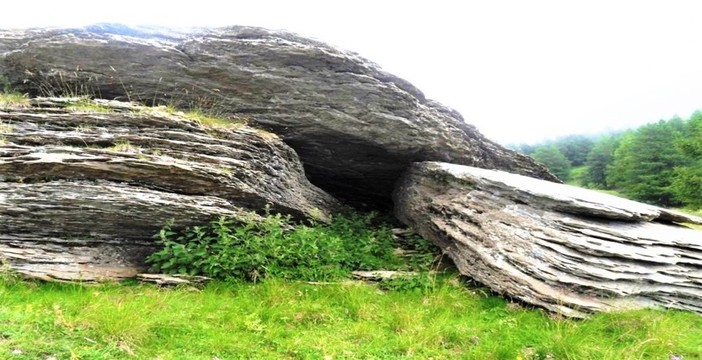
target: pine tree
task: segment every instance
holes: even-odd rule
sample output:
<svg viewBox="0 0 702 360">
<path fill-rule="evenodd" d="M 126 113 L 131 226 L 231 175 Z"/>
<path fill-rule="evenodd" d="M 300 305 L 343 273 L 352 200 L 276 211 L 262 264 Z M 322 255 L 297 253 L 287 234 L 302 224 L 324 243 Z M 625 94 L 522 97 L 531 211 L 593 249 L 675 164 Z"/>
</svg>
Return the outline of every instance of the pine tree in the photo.
<svg viewBox="0 0 702 360">
<path fill-rule="evenodd" d="M 568 177 L 571 166 L 569 161 L 558 149 L 554 144 L 549 146 L 541 146 L 536 149 L 533 155 L 533 158 L 545 166 L 555 175 L 560 179 L 564 181 L 568 180 Z"/>
<path fill-rule="evenodd" d="M 674 144 L 681 136 L 679 130 L 681 122 L 677 118 L 667 122 L 663 121 L 642 126 L 632 133 L 624 136 L 614 155 L 614 160 L 607 170 L 607 182 L 625 195 L 633 199 L 663 206 L 675 206 L 680 204 L 674 196 L 670 187 L 672 180 L 673 173 L 676 167 L 684 165 L 686 158 Z"/>
<path fill-rule="evenodd" d="M 585 163 L 587 170 L 585 181 L 587 186 L 596 188 L 609 189 L 607 181 L 607 167 L 611 165 L 614 160 L 614 155 L 615 151 L 619 145 L 621 139 L 621 135 L 616 136 L 609 136 L 603 137 L 597 141 L 587 155 Z"/>
<path fill-rule="evenodd" d="M 686 125 L 684 138 L 678 140 L 677 145 L 682 152 L 688 159 L 689 165 L 676 168 L 673 176 L 673 180 L 670 188 L 674 194 L 675 198 L 687 206 L 696 209 L 702 208 L 702 112 L 697 112 L 691 116 Z"/>
<path fill-rule="evenodd" d="M 557 140 L 555 144 L 558 149 L 570 162 L 572 166 L 580 166 L 584 164 L 589 153 L 594 145 L 594 141 L 592 139 L 582 135 L 571 135 Z"/>
</svg>

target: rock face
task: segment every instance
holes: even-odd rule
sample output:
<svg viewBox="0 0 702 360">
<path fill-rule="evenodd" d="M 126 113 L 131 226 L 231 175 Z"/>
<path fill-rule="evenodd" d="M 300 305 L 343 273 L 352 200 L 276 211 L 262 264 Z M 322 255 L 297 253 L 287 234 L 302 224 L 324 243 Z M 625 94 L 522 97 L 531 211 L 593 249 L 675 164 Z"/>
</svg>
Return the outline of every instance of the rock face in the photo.
<svg viewBox="0 0 702 360">
<path fill-rule="evenodd" d="M 702 312 L 702 232 L 681 226 L 674 223 L 702 223 L 702 219 L 592 191 L 507 173 L 444 163 L 427 162 L 414 164 L 403 177 L 394 194 L 396 216 L 426 237 L 431 239 L 449 255 L 462 273 L 475 279 L 499 293 L 569 316 L 580 317 L 592 312 L 634 307 L 658 306 Z"/>
<path fill-rule="evenodd" d="M 94 281 L 103 278 L 120 278 L 134 276 L 143 267 L 145 256 L 153 251 L 156 245 L 151 236 L 170 219 L 179 227 L 202 224 L 219 215 L 228 215 L 236 218 L 251 217 L 250 211 L 260 211 L 269 203 L 272 210 L 300 218 L 318 217 L 323 220 L 327 214 L 339 209 L 338 201 L 308 182 L 296 154 L 274 135 L 242 125 L 207 126 L 181 116 L 116 102 L 92 102 L 73 99 L 35 99 L 29 108 L 4 108 L 0 103 L 0 258 L 25 275 L 48 279 Z"/>
<path fill-rule="evenodd" d="M 316 185 L 342 198 L 377 208 L 389 208 L 393 183 L 412 161 L 435 160 L 508 171 L 554 181 L 559 181 L 545 169 L 527 157 L 506 149 L 484 138 L 473 126 L 466 124 L 458 113 L 426 98 L 420 91 L 405 81 L 380 70 L 378 66 L 352 53 L 340 51 L 325 44 L 288 33 L 248 27 L 202 29 L 181 33 L 160 29 L 134 29 L 116 25 L 100 25 L 83 29 L 0 31 L 0 76 L 19 91 L 42 95 L 71 94 L 90 95 L 98 98 L 128 100 L 214 110 L 221 115 L 244 116 L 278 134 L 299 154 L 309 179 Z"/>
</svg>

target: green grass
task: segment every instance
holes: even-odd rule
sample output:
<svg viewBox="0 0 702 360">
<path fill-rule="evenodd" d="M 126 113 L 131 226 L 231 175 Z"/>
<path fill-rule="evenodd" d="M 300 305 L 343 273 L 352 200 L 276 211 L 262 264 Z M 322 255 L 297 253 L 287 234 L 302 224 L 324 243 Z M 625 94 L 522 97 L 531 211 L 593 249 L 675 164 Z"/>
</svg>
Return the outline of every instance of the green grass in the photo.
<svg viewBox="0 0 702 360">
<path fill-rule="evenodd" d="M 14 92 L 0 92 L 0 109 L 11 108 L 22 108 L 30 106 L 30 101 L 26 95 Z"/>
<path fill-rule="evenodd" d="M 376 286 L 357 283 L 318 285 L 270 280 L 255 284 L 212 283 L 202 290 L 183 288 L 166 290 L 147 285 L 127 284 L 109 284 L 93 286 L 0 281 L 0 358 L 9 359 L 159 359 L 525 359 L 600 359 L 668 359 L 671 354 L 683 354 L 686 360 L 702 358 L 702 316 L 685 312 L 652 310 L 602 314 L 585 321 L 553 319 L 541 311 L 524 309 L 487 294 L 484 290 L 467 287 L 452 276 L 439 277 L 433 288 L 410 291 L 380 291 Z"/>
<path fill-rule="evenodd" d="M 248 122 L 247 119 L 237 117 L 231 119 L 223 115 L 215 114 L 214 115 L 202 110 L 195 108 L 186 111 L 182 111 L 174 106 L 146 107 L 141 108 L 137 111 L 149 114 L 164 114 L 180 116 L 207 128 L 238 129 L 246 126 Z"/>
<path fill-rule="evenodd" d="M 214 128 L 236 129 L 244 127 L 247 124 L 242 120 L 233 120 L 227 119 L 223 117 L 217 116 L 213 116 L 201 111 L 197 110 L 191 110 L 184 113 L 184 117 L 197 123 L 205 127 Z"/>
<path fill-rule="evenodd" d="M 115 110 L 111 107 L 96 103 L 88 98 L 84 98 L 80 100 L 73 102 L 66 107 L 66 109 L 73 112 L 84 113 L 110 113 Z"/>
</svg>

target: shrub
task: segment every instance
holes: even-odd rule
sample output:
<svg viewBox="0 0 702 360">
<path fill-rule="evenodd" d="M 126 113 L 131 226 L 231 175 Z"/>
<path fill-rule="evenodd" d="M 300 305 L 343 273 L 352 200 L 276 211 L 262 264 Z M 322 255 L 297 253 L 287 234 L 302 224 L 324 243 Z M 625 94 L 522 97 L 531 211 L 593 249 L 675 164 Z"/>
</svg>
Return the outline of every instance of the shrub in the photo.
<svg viewBox="0 0 702 360">
<path fill-rule="evenodd" d="M 432 244 L 420 238 L 408 238 L 404 244 L 399 244 L 393 239 L 391 227 L 384 225 L 374 225 L 374 214 L 363 215 L 335 216 L 331 224 L 294 224 L 289 217 L 278 214 L 266 216 L 262 222 L 247 221 L 239 222 L 222 216 L 206 225 L 188 228 L 183 231 L 173 231 L 171 224 L 166 224 L 156 236 L 163 245 L 163 249 L 151 255 L 148 259 L 155 271 L 207 276 L 220 279 L 256 281 L 268 277 L 312 281 L 334 280 L 347 277 L 352 270 L 375 270 L 379 269 L 402 270 L 429 268 L 438 251 Z M 398 245 L 413 248 L 414 254 L 408 259 L 401 258 L 393 252 Z"/>
</svg>

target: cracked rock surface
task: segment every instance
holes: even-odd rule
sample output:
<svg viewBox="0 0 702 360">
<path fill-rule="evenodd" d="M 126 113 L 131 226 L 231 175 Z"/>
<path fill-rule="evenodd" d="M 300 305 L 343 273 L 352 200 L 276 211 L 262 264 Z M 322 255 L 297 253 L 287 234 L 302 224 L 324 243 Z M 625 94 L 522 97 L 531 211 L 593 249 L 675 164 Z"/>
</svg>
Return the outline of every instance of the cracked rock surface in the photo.
<svg viewBox="0 0 702 360">
<path fill-rule="evenodd" d="M 427 98 L 415 87 L 356 54 L 339 50 L 323 43 L 286 32 L 239 26 L 213 29 L 195 29 L 185 32 L 154 28 L 130 28 L 118 25 L 103 24 L 80 29 L 0 31 L 0 74 L 17 90 L 34 94 L 85 94 L 111 100 L 115 99 L 174 105 L 179 107 L 214 109 L 221 114 L 243 116 L 277 134 L 297 152 L 312 183 L 342 199 L 371 208 L 390 209 L 393 185 L 407 166 L 414 161 L 442 161 L 493 169 L 498 169 L 554 181 L 559 181 L 543 167 L 527 157 L 507 149 L 487 139 L 455 111 Z"/>
<path fill-rule="evenodd" d="M 426 162 L 414 164 L 403 177 L 394 194 L 396 216 L 424 236 L 431 239 L 449 255 L 462 273 L 475 279 L 501 294 L 569 316 L 582 317 L 589 313 L 606 310 L 655 306 L 702 312 L 702 232 L 682 226 L 677 223 L 702 224 L 702 219 L 593 191 L 502 172 L 444 163 Z"/>
<path fill-rule="evenodd" d="M 102 101 L 89 104 L 87 110 L 72 107 L 70 99 L 33 99 L 30 107 L 0 108 L 0 256 L 12 267 L 25 275 L 47 279 L 93 281 L 103 278 L 116 279 L 135 276 L 143 268 L 145 256 L 154 250 L 156 245 L 152 237 L 167 221 L 173 220 L 176 227 L 202 224 L 219 215 L 256 219 L 250 211 L 261 211 L 268 204 L 271 210 L 299 218 L 316 218 L 323 220 L 341 206 L 334 198 L 309 183 L 295 152 L 274 135 L 242 125 L 221 127 L 205 126 L 179 115 L 118 102 Z"/>
</svg>

